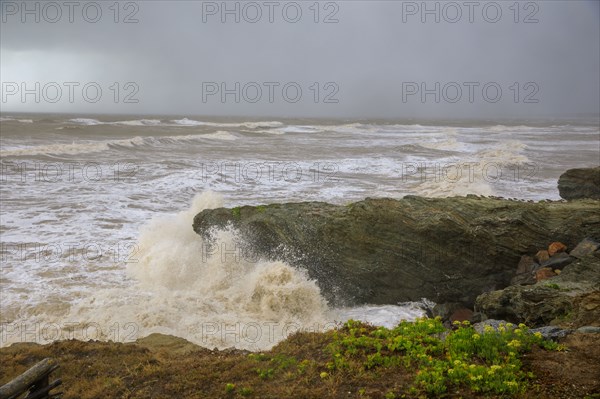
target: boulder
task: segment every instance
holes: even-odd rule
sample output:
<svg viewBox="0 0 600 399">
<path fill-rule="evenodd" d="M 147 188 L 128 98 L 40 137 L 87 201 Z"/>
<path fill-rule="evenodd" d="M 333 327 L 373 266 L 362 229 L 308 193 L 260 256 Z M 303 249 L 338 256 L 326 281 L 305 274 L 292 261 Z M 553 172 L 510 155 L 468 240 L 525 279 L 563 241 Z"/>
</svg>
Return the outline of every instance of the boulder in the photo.
<svg viewBox="0 0 600 399">
<path fill-rule="evenodd" d="M 535 278 L 536 282 L 542 281 L 553 277 L 557 275 L 552 268 L 548 267 L 543 267 L 535 271 Z"/>
<path fill-rule="evenodd" d="M 558 253 L 560 253 L 566 251 L 567 247 L 563 243 L 559 242 L 554 242 L 549 245 L 548 250 L 548 255 L 551 257 Z"/>
<path fill-rule="evenodd" d="M 560 196 L 565 199 L 570 200 L 587 198 L 590 199 L 600 199 L 600 165 L 599 167 L 589 168 L 572 169 L 568 170 L 559 177 L 558 184 L 558 188 Z"/>
<path fill-rule="evenodd" d="M 530 286 L 511 286 L 504 289 L 483 294 L 476 299 L 475 310 L 483 313 L 487 317 L 495 319 L 502 319 L 515 323 L 522 322 L 533 327 L 549 325 L 555 325 L 575 328 L 585 325 L 594 325 L 600 322 L 600 259 L 593 257 L 588 257 L 576 261 L 564 268 L 561 274 L 546 281 L 542 281 Z"/>
<path fill-rule="evenodd" d="M 555 340 L 555 341 L 563 338 L 572 333 L 574 331 L 571 329 L 565 329 L 555 326 L 543 326 L 545 327 L 534 328 L 529 331 L 533 333 L 539 332 L 544 339 Z"/>
<path fill-rule="evenodd" d="M 586 238 L 577 245 L 569 254 L 571 257 L 581 258 L 586 256 L 592 254 L 600 248 L 600 243 L 590 238 Z"/>
<path fill-rule="evenodd" d="M 539 266 L 530 256 L 525 255 L 521 257 L 517 269 L 516 276 L 511 279 L 511 285 L 517 284 L 521 284 L 525 285 L 530 284 L 535 284 L 536 282 L 535 272 Z"/>
<path fill-rule="evenodd" d="M 465 308 L 462 304 L 458 303 L 444 303 L 442 304 L 436 304 L 431 310 L 430 317 L 434 317 L 438 316 L 441 317 L 445 324 L 449 327 L 455 321 L 473 321 L 474 315 L 473 311 L 471 309 Z"/>
<path fill-rule="evenodd" d="M 590 326 L 583 326 L 579 328 L 576 331 L 580 333 L 595 334 L 600 334 L 600 327 Z"/>
<path fill-rule="evenodd" d="M 536 253 L 535 257 L 534 257 L 537 262 L 541 264 L 542 263 L 546 261 L 550 258 L 550 256 L 547 250 L 541 250 Z"/>
<path fill-rule="evenodd" d="M 566 266 L 574 261 L 576 258 L 572 257 L 566 253 L 562 252 L 553 256 L 549 259 L 540 265 L 544 268 L 550 268 L 553 270 L 557 269 L 562 270 Z"/>
<path fill-rule="evenodd" d="M 515 275 L 515 267 L 523 254 L 531 253 L 556 239 L 572 247 L 583 237 L 597 236 L 600 229 L 600 214 L 597 210 L 598 201 L 553 202 L 533 203 L 478 197 L 427 198 L 408 196 L 401 199 L 370 199 L 346 205 L 335 205 L 319 202 L 276 204 L 261 206 L 245 206 L 233 209 L 221 208 L 201 211 L 193 220 L 193 230 L 210 240 L 212 228 L 236 228 L 245 245 L 262 258 L 283 260 L 294 266 L 305 270 L 315 280 L 332 305 L 349 305 L 365 303 L 386 304 L 420 300 L 424 297 L 438 303 L 457 302 L 471 309 L 478 295 L 506 287 Z"/>
</svg>

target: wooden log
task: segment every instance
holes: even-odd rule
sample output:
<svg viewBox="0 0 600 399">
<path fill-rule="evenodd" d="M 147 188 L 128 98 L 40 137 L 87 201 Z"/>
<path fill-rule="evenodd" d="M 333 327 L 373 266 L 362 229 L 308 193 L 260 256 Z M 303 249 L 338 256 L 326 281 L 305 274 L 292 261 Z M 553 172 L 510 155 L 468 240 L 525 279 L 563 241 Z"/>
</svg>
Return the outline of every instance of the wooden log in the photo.
<svg viewBox="0 0 600 399">
<path fill-rule="evenodd" d="M 41 379 L 48 376 L 49 373 L 56 369 L 56 360 L 49 358 L 45 358 L 26 371 L 22 374 L 6 384 L 0 387 L 0 399 L 6 399 L 25 392 L 35 383 Z"/>
<path fill-rule="evenodd" d="M 47 386 L 36 390 L 27 395 L 24 399 L 41 399 L 50 397 L 48 395 L 49 391 L 62 384 L 62 380 L 58 379 Z"/>
</svg>

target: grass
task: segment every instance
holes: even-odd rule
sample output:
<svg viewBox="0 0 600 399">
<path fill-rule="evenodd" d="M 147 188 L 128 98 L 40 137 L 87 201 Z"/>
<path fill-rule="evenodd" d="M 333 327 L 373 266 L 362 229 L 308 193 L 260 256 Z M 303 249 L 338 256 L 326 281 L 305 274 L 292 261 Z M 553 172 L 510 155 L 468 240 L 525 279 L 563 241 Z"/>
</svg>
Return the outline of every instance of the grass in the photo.
<svg viewBox="0 0 600 399">
<path fill-rule="evenodd" d="M 489 327 L 480 333 L 467 323 L 460 323 L 447 330 L 439 319 L 422 318 L 414 322 L 402 322 L 393 329 L 373 326 L 350 320 L 338 329 L 320 333 L 299 332 L 281 342 L 269 352 L 249 353 L 242 351 L 219 352 L 200 348 L 184 354 L 148 349 L 135 344 L 65 341 L 45 346 L 16 346 L 0 350 L 3 366 L 0 370 L 0 385 L 48 355 L 56 358 L 62 366 L 53 377 L 63 379 L 64 398 L 161 398 L 166 397 L 205 398 L 282 398 L 287 397 L 352 398 L 501 397 L 521 396 L 534 390 L 533 374 L 523 366 L 522 357 L 530 351 L 557 351 L 563 348 L 553 342 L 543 340 L 539 334 L 531 334 L 526 326 L 502 325 L 497 331 Z"/>
</svg>

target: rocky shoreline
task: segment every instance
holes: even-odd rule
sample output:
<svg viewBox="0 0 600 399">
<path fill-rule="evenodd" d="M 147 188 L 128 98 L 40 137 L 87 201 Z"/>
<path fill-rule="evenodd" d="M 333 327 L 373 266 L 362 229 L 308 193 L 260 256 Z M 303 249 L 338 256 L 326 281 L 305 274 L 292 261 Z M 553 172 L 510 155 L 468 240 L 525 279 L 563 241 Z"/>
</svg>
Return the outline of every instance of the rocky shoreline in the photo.
<svg viewBox="0 0 600 399">
<path fill-rule="evenodd" d="M 517 266 L 523 255 L 536 252 L 556 240 L 573 249 L 584 237 L 600 237 L 600 216 L 598 200 L 583 200 L 533 203 L 471 196 L 437 199 L 408 196 L 402 199 L 369 199 L 344 206 L 315 202 L 247 206 L 231 209 L 222 208 L 203 211 L 194 218 L 193 229 L 208 239 L 212 229 L 231 226 L 241 233 L 241 243 L 263 258 L 283 260 L 308 272 L 319 284 L 324 295 L 334 305 L 357 304 L 390 304 L 427 298 L 437 303 L 457 303 L 472 308 L 478 296 L 488 292 L 506 288 L 517 275 Z"/>
<path fill-rule="evenodd" d="M 342 206 L 318 202 L 277 204 L 205 210 L 194 217 L 193 230 L 208 240 L 213 229 L 231 227 L 240 233 L 240 245 L 258 257 L 282 260 L 307 271 L 332 305 L 391 304 L 428 298 L 438 304 L 430 313 L 450 321 L 467 319 L 475 322 L 489 318 L 498 318 L 540 326 L 552 323 L 575 328 L 600 325 L 600 293 L 600 167 L 567 171 L 559 178 L 560 196 L 577 200 L 528 202 L 494 197 L 469 196 L 439 199 L 407 196 L 402 199 L 368 199 Z"/>
<path fill-rule="evenodd" d="M 318 282 L 322 292 L 332 305 L 368 304 L 392 304 L 429 298 L 438 304 L 429 312 L 449 322 L 467 320 L 474 322 L 476 331 L 504 328 L 502 323 L 526 323 L 542 336 L 563 342 L 571 349 L 567 352 L 555 353 L 536 350 L 522 358 L 526 369 L 536 375 L 533 387 L 517 396 L 550 398 L 600 395 L 599 369 L 597 363 L 600 337 L 600 201 L 596 197 L 600 184 L 586 180 L 584 196 L 575 200 L 528 202 L 498 198 L 472 196 L 438 199 L 409 196 L 402 199 L 370 199 L 342 206 L 317 202 L 280 204 L 204 210 L 193 219 L 193 230 L 209 240 L 215 228 L 234 227 L 239 233 L 240 245 L 254 256 L 282 260 L 304 270 Z M 65 379 L 73 389 L 66 397 L 103 397 L 103 392 L 112 392 L 110 397 L 278 397 L 280 388 L 293 383 L 291 397 L 306 397 L 318 393 L 320 397 L 348 397 L 347 392 L 378 398 L 387 394 L 379 379 L 355 380 L 356 376 L 330 382 L 328 373 L 316 368 L 309 376 L 282 374 L 277 386 L 256 379 L 255 369 L 248 368 L 248 352 L 234 350 L 210 351 L 176 337 L 154 334 L 131 344 L 67 341 L 44 345 L 23 343 L 0 349 L 4 370 L 0 374 L 0 384 L 5 382 L 34 362 L 49 355 L 67 363 Z M 321 362 L 332 333 L 299 333 L 285 340 L 268 353 L 275 360 L 292 353 L 316 364 Z M 561 197 L 582 185 L 569 183 L 574 175 L 578 182 L 586 173 L 594 179 L 600 167 L 588 172 L 566 173 L 562 181 Z M 405 389 L 407 374 L 393 375 L 394 389 Z M 234 379 L 246 381 L 248 396 L 235 389 Z M 448 397 L 482 397 L 476 392 L 458 391 Z M 571 370 L 564 370 L 556 364 L 566 364 Z"/>
</svg>

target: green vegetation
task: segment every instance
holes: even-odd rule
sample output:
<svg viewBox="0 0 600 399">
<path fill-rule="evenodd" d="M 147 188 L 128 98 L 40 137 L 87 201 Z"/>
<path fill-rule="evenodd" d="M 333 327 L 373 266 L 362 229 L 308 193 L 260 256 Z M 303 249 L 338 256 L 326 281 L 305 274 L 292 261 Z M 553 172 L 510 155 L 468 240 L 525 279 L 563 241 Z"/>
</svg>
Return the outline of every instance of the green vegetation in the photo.
<svg viewBox="0 0 600 399">
<path fill-rule="evenodd" d="M 468 322 L 455 323 L 455 330 L 447 332 L 439 318 L 433 319 L 422 318 L 414 322 L 402 322 L 395 329 L 376 328 L 350 320 L 339 330 L 334 333 L 334 341 L 327 347 L 332 358 L 326 365 L 330 371 L 346 374 L 359 374 L 381 367 L 387 368 L 402 367 L 415 371 L 415 377 L 409 391 L 415 395 L 422 393 L 433 395 L 442 395 L 452 389 L 468 388 L 473 392 L 500 394 L 514 394 L 525 391 L 528 380 L 534 376 L 524 371 L 520 359 L 523 354 L 530 351 L 534 345 L 550 350 L 563 349 L 554 342 L 543 340 L 540 333 L 530 334 L 526 325 L 515 326 L 509 323 L 500 326 L 497 331 L 488 325 L 480 335 Z"/>
<path fill-rule="evenodd" d="M 239 207 L 235 207 L 231 209 L 232 215 L 235 219 L 240 219 L 241 217 L 241 208 Z"/>
</svg>

